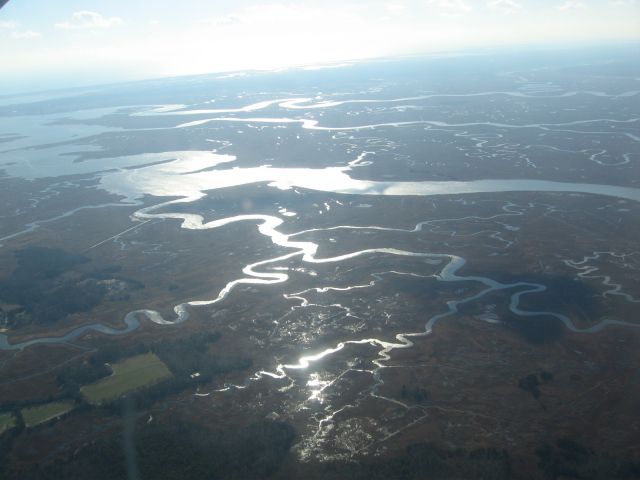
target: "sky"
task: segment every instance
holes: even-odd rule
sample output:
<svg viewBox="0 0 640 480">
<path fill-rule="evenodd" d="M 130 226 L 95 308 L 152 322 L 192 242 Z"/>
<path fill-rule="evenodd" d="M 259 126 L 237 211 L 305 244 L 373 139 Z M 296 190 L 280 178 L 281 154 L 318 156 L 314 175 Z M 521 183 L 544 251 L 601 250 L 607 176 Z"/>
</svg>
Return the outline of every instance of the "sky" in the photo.
<svg viewBox="0 0 640 480">
<path fill-rule="evenodd" d="M 345 60 L 436 52 L 451 52 L 482 48 L 532 46 L 563 46 L 584 43 L 640 41 L 640 0 L 299 0 L 295 1 L 141 0 L 10 0 L 0 11 L 0 95 L 20 92 L 151 78 L 251 69 L 270 69 L 299 65 L 337 63 Z"/>
</svg>

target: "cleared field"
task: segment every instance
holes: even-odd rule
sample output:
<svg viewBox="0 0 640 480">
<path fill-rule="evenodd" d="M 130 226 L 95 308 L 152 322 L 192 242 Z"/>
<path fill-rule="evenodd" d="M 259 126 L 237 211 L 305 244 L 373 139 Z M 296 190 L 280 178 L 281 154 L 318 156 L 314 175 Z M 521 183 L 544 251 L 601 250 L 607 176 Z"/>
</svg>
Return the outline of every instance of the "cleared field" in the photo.
<svg viewBox="0 0 640 480">
<path fill-rule="evenodd" d="M 148 353 L 125 359 L 112 365 L 113 374 L 92 384 L 82 387 L 81 391 L 90 403 L 100 403 L 104 401 L 117 398 L 131 391 L 144 387 L 152 385 L 172 375 L 165 364 L 154 353 Z"/>
<path fill-rule="evenodd" d="M 0 434 L 6 430 L 15 426 L 16 422 L 15 418 L 12 414 L 8 413 L 3 413 L 5 414 L 0 414 Z"/>
<path fill-rule="evenodd" d="M 27 427 L 32 427 L 45 422 L 61 415 L 73 409 L 75 403 L 68 401 L 60 401 L 22 409 L 21 414 Z"/>
</svg>

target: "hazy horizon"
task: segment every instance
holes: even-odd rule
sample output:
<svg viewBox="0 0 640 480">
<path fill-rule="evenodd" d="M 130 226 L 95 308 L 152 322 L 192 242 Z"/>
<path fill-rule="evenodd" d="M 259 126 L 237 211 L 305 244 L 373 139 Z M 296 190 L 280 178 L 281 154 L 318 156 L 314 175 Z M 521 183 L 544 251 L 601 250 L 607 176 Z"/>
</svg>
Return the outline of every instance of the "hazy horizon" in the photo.
<svg viewBox="0 0 640 480">
<path fill-rule="evenodd" d="M 613 43 L 635 43 L 640 41 L 640 3 L 635 0 L 615 0 L 603 2 L 564 0 L 497 0 L 475 1 L 451 0 L 348 2 L 235 2 L 231 7 L 226 3 L 189 0 L 177 8 L 171 3 L 142 1 L 132 5 L 120 0 L 109 2 L 66 0 L 52 4 L 39 0 L 28 4 L 13 0 L 0 9 L 0 39 L 8 48 L 0 50 L 0 59 L 5 69 L 0 85 L 5 94 L 148 79 L 247 70 L 266 70 L 386 57 L 440 53 L 465 53 L 494 48 L 552 48 Z"/>
</svg>

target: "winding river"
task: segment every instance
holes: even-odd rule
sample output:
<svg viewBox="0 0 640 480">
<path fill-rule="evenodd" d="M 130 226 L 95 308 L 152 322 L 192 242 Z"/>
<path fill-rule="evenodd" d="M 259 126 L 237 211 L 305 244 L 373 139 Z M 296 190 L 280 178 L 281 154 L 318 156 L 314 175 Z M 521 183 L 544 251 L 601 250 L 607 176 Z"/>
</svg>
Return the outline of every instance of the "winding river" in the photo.
<svg viewBox="0 0 640 480">
<path fill-rule="evenodd" d="M 425 319 L 424 329 L 418 332 L 397 334 L 393 343 L 370 337 L 341 343 L 315 354 L 300 357 L 296 363 L 278 365 L 275 372 L 260 371 L 257 376 L 285 377 L 287 370 L 302 369 L 350 344 L 371 344 L 380 348 L 377 363 L 380 368 L 393 349 L 411 347 L 411 337 L 428 335 L 437 322 L 458 312 L 460 305 L 476 301 L 496 291 L 510 291 L 509 310 L 520 317 L 552 316 L 573 332 L 595 333 L 611 325 L 638 327 L 635 323 L 606 319 L 587 328 L 579 328 L 566 316 L 556 312 L 523 310 L 520 306 L 522 296 L 543 292 L 547 288 L 541 284 L 525 282 L 502 283 L 485 276 L 463 276 L 458 274 L 467 261 L 462 257 L 446 253 L 409 251 L 391 247 L 359 250 L 335 257 L 319 258 L 316 254 L 320 245 L 309 241 L 296 241 L 295 237 L 308 231 L 361 228 L 403 232 L 419 232 L 429 221 L 420 222 L 412 229 L 398 229 L 381 226 L 353 227 L 345 225 L 286 234 L 278 230 L 286 220 L 278 216 L 257 214 L 238 215 L 205 222 L 202 215 L 167 211 L 173 205 L 195 202 L 218 189 L 263 183 L 277 189 L 303 189 L 334 194 L 368 196 L 426 196 L 511 192 L 550 192 L 604 196 L 640 202 L 640 189 L 612 185 L 521 179 L 489 179 L 470 181 L 374 181 L 351 178 L 350 171 L 366 164 L 365 157 L 373 153 L 364 151 L 345 166 L 321 168 L 279 168 L 268 166 L 234 169 L 235 156 L 201 151 L 176 151 L 171 152 L 126 156 L 102 159 L 101 163 L 112 169 L 98 174 L 100 188 L 123 198 L 121 205 L 136 205 L 146 196 L 179 198 L 136 210 L 133 217 L 142 222 L 157 219 L 178 220 L 184 229 L 203 230 L 221 228 L 236 222 L 250 222 L 274 244 L 289 249 L 289 253 L 247 265 L 243 269 L 243 277 L 230 281 L 215 298 L 192 301 L 175 305 L 173 318 L 167 320 L 158 312 L 146 308 L 129 312 L 124 319 L 124 327 L 117 328 L 95 323 L 81 326 L 60 337 L 42 337 L 14 343 L 5 335 L 0 335 L 0 350 L 18 350 L 41 344 L 62 344 L 72 342 L 88 332 L 96 332 L 108 335 L 122 335 L 137 330 L 142 318 L 159 325 L 177 324 L 188 320 L 190 308 L 221 303 L 238 285 L 262 285 L 286 283 L 289 278 L 285 270 L 265 269 L 295 257 L 308 264 L 344 262 L 357 257 L 383 255 L 420 258 L 444 265 L 433 277 L 439 282 L 476 282 L 484 287 L 481 291 L 461 299 L 447 301 L 445 311 Z M 511 124 L 488 121 L 453 123 L 436 120 L 414 120 L 376 123 L 352 126 L 322 126 L 319 121 L 311 118 L 265 117 L 246 118 L 223 116 L 178 123 L 168 129 L 186 129 L 216 122 L 221 123 L 298 125 L 307 130 L 352 131 L 421 125 L 428 127 L 457 128 L 475 127 L 509 129 L 535 129 L 547 131 L 625 136 L 636 143 L 640 138 L 628 131 L 604 131 L 570 130 L 566 128 L 602 124 L 636 126 L 640 118 L 618 119 L 608 118 L 551 123 Z M 142 109 L 130 115 L 140 117 L 250 113 L 274 107 L 290 110 L 316 110 L 348 104 L 415 102 L 445 97 L 502 96 L 533 99 L 581 96 L 627 98 L 639 96 L 639 91 L 610 94 L 594 91 L 573 91 L 549 95 L 531 94 L 514 91 L 495 91 L 464 94 L 432 94 L 390 99 L 322 99 L 302 97 L 271 99 L 236 108 L 203 109 L 180 105 L 165 105 Z M 607 152 L 603 149 L 591 155 L 590 160 L 601 165 L 621 165 L 629 163 L 631 154 L 627 153 L 619 163 L 606 164 L 597 158 Z M 43 223 L 70 215 L 83 208 L 100 208 L 109 204 L 75 209 L 51 219 L 27 225 L 25 231 L 30 231 Z M 24 232 L 0 238 L 7 241 Z M 94 168 L 87 164 L 81 167 L 88 170 Z"/>
<path fill-rule="evenodd" d="M 509 307 L 514 314 L 524 317 L 544 315 L 555 317 L 571 331 L 588 333 L 597 332 L 610 325 L 639 326 L 635 323 L 606 319 L 586 329 L 577 328 L 567 316 L 553 312 L 534 312 L 522 310 L 519 306 L 522 295 L 539 293 L 546 289 L 545 285 L 523 282 L 505 284 L 483 276 L 461 276 L 457 274 L 465 263 L 465 259 L 458 256 L 441 253 L 415 252 L 391 248 L 365 249 L 334 257 L 320 258 L 316 256 L 319 244 L 291 239 L 303 232 L 285 234 L 277 230 L 286 220 L 272 215 L 240 215 L 204 222 L 202 215 L 185 213 L 156 213 L 174 204 L 193 202 L 205 196 L 207 191 L 233 186 L 264 182 L 281 189 L 300 188 L 338 194 L 363 195 L 408 195 L 421 196 L 508 192 L 558 192 L 608 196 L 625 200 L 640 201 L 640 189 L 605 185 L 528 180 L 483 180 L 464 182 L 382 182 L 352 179 L 348 174 L 365 157 L 365 152 L 345 167 L 334 167 L 321 169 L 260 167 L 206 170 L 221 163 L 232 162 L 235 157 L 209 155 L 196 157 L 176 155 L 176 160 L 105 174 L 101 180 L 101 186 L 109 192 L 124 196 L 128 206 L 145 195 L 163 196 L 181 194 L 181 198 L 164 202 L 137 210 L 134 215 L 138 220 L 163 219 L 180 220 L 182 228 L 200 230 L 220 228 L 235 222 L 254 222 L 259 232 L 275 244 L 293 250 L 288 254 L 247 265 L 243 269 L 244 277 L 231 281 L 221 290 L 216 298 L 182 303 L 174 307 L 175 319 L 166 319 L 155 311 L 143 309 L 130 312 L 124 317 L 125 328 L 118 329 L 100 324 L 90 324 L 79 327 L 60 337 L 35 338 L 24 342 L 11 343 L 6 335 L 0 335 L 0 350 L 19 350 L 33 345 L 68 343 L 91 331 L 112 335 L 121 335 L 135 330 L 139 325 L 141 316 L 158 325 L 182 323 L 189 318 L 189 308 L 216 304 L 223 300 L 240 284 L 284 284 L 289 278 L 285 272 L 265 271 L 260 268 L 296 257 L 307 263 L 338 263 L 360 256 L 389 255 L 447 261 L 436 277 L 439 282 L 478 282 L 487 288 L 472 296 L 447 303 L 447 311 L 427 319 L 423 332 L 397 334 L 397 344 L 375 339 L 363 339 L 354 342 L 376 344 L 382 347 L 381 355 L 385 358 L 391 349 L 411 346 L 410 337 L 428 334 L 438 321 L 457 312 L 459 305 L 477 300 L 497 290 L 514 289 Z M 301 357 L 297 364 L 280 366 L 278 376 L 284 375 L 285 368 L 304 368 L 308 364 L 344 347 L 347 342 L 312 356 Z M 406 230 L 372 226 L 366 228 L 393 231 Z M 426 222 L 420 222 L 410 231 L 419 231 Z M 348 226 L 335 226 L 328 229 L 353 228 Z"/>
</svg>

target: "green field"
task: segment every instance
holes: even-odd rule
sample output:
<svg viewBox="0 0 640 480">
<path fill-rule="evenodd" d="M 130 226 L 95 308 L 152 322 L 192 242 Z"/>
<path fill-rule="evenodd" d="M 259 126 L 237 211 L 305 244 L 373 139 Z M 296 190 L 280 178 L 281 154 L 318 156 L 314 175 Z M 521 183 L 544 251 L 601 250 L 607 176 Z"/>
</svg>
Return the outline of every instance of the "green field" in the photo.
<svg viewBox="0 0 640 480">
<path fill-rule="evenodd" d="M 0 434 L 4 432 L 6 430 L 15 426 L 16 425 L 16 421 L 14 416 L 10 413 L 2 413 L 4 414 L 0 414 Z"/>
<path fill-rule="evenodd" d="M 112 365 L 113 375 L 86 386 L 82 387 L 81 392 L 90 403 L 98 404 L 106 400 L 110 400 L 115 399 L 131 391 L 154 384 L 172 375 L 165 364 L 153 353 L 148 353 L 125 359 Z"/>
<path fill-rule="evenodd" d="M 73 409 L 74 403 L 70 401 L 60 401 L 22 409 L 21 414 L 27 427 L 32 427 L 59 416 Z"/>
</svg>

